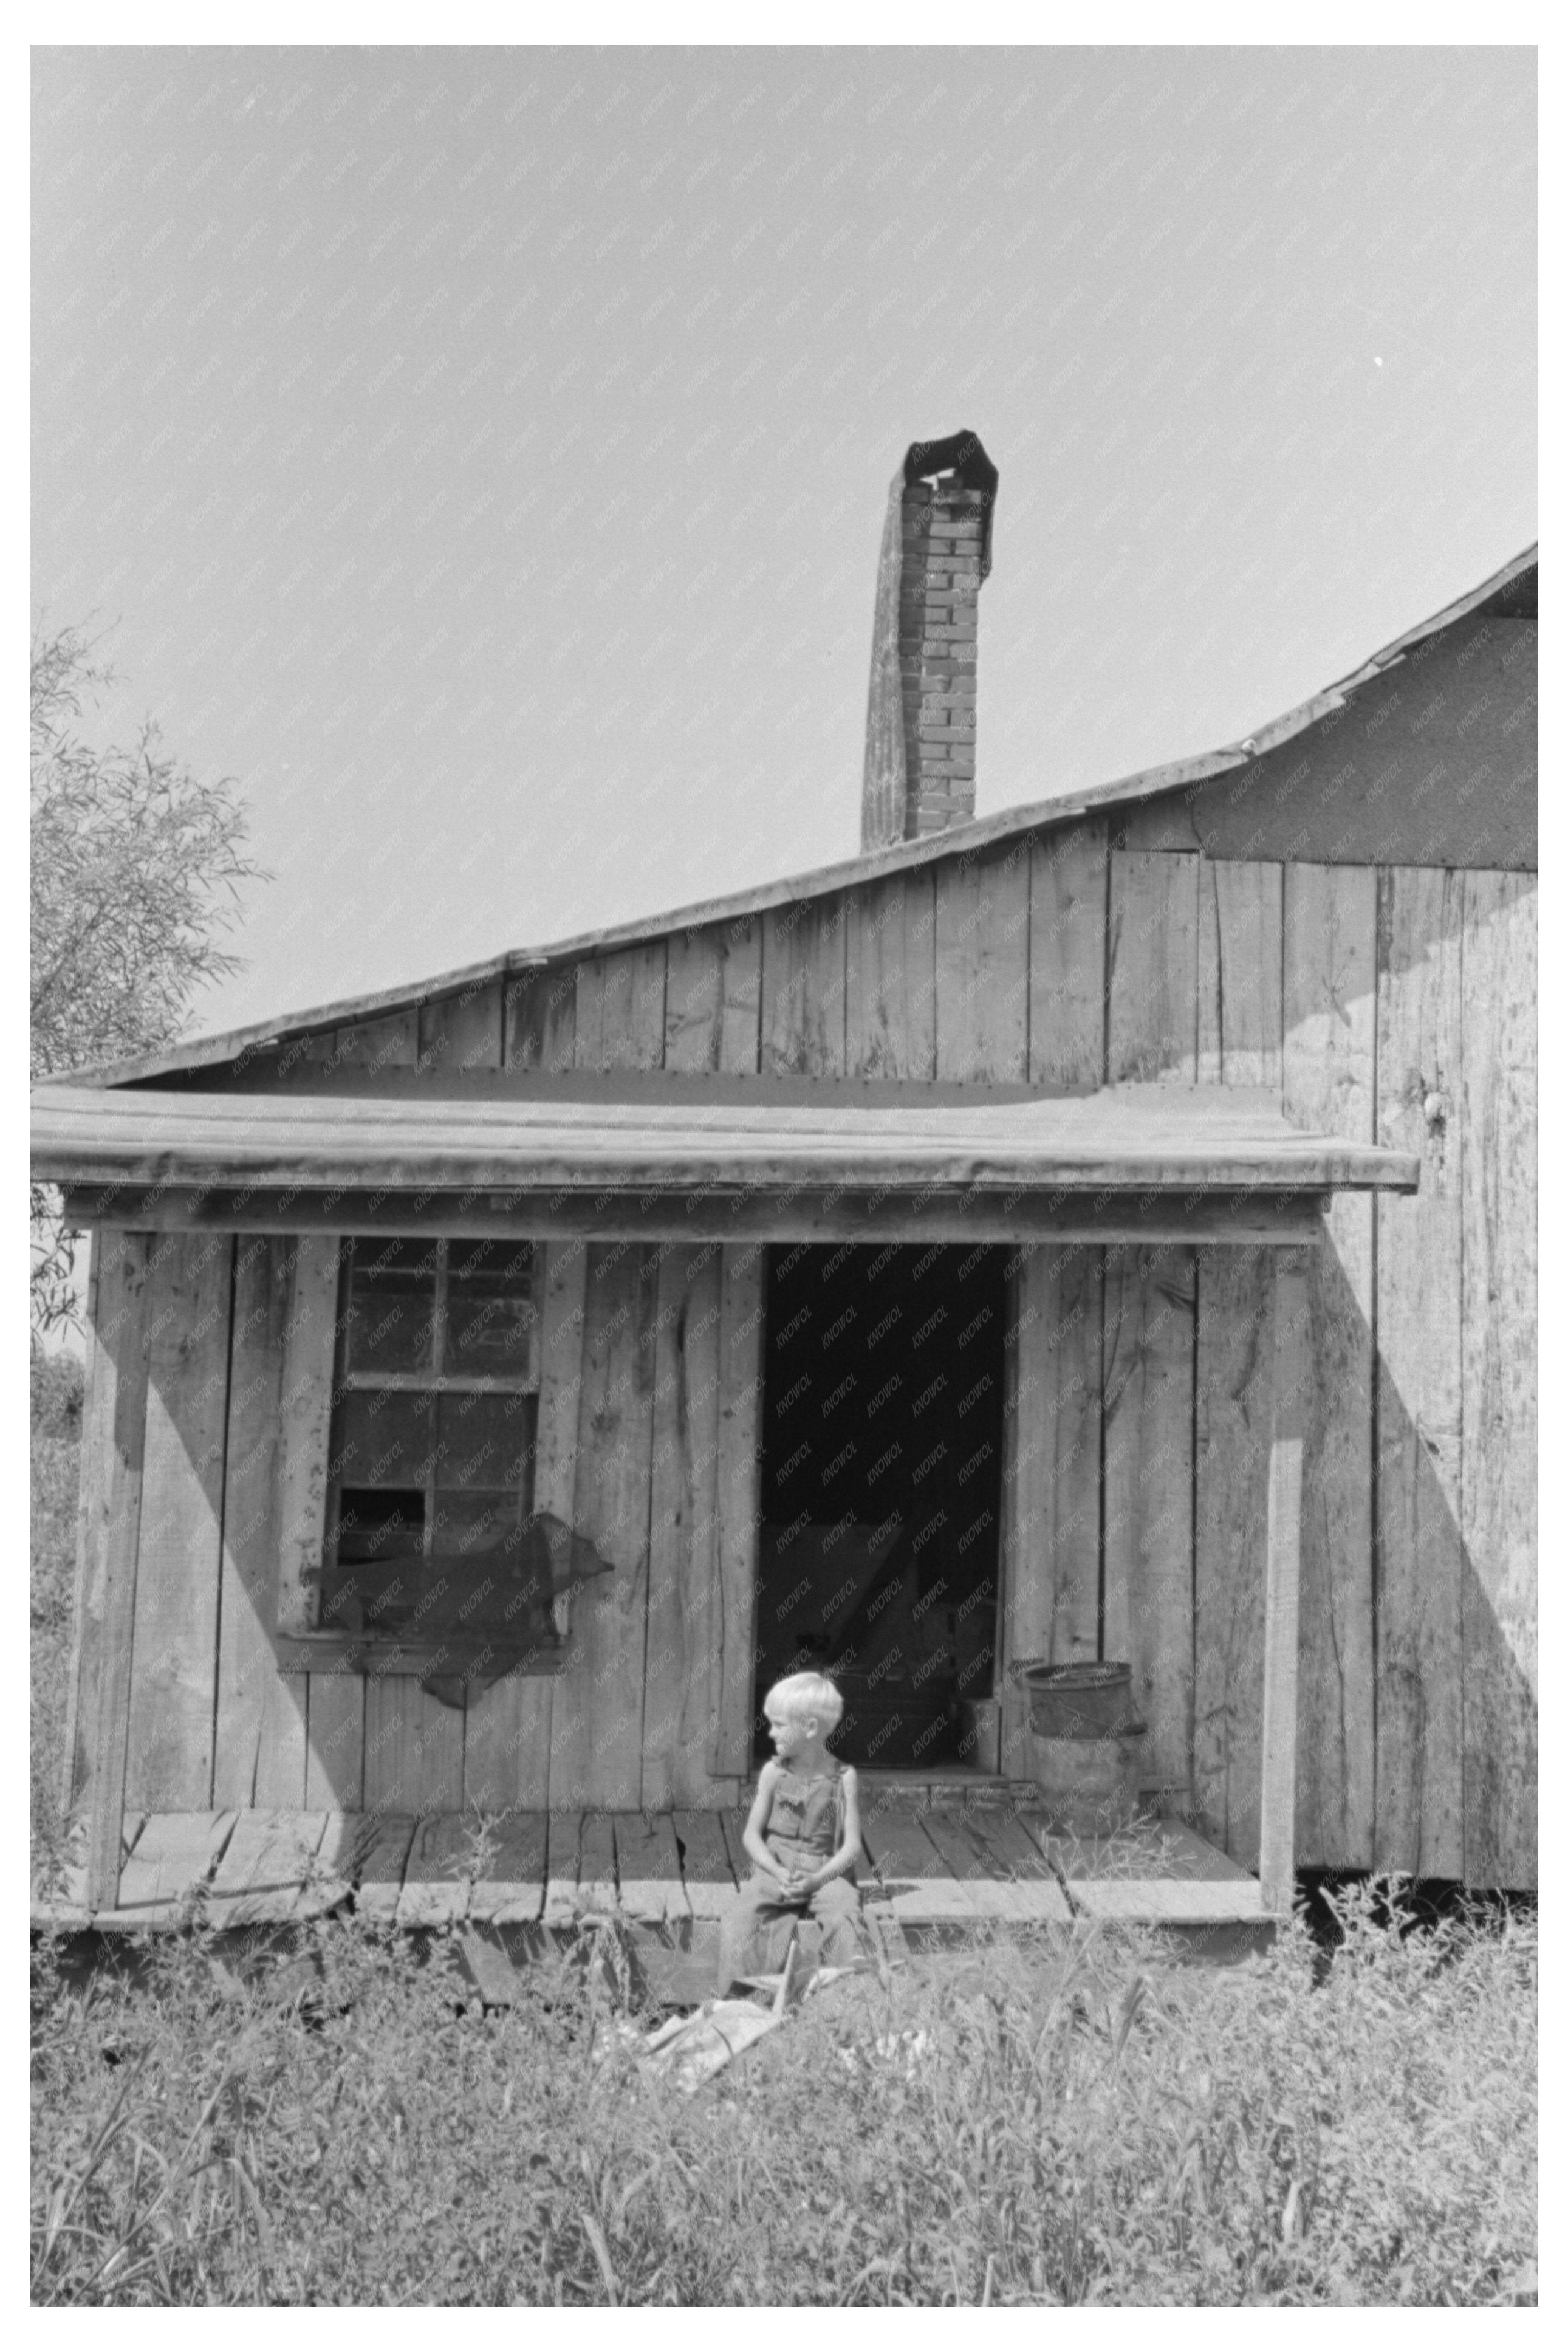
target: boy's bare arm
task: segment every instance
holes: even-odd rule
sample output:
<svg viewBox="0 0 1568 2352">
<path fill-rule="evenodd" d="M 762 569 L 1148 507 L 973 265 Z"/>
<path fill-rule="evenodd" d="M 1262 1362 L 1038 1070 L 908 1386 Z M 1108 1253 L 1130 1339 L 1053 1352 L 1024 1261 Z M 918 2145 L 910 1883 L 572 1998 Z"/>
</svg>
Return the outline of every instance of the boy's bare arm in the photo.
<svg viewBox="0 0 1568 2352">
<path fill-rule="evenodd" d="M 770 1813 L 772 1798 L 779 1776 L 779 1767 L 776 1761 L 770 1760 L 764 1764 L 758 1777 L 757 1791 L 743 1833 L 742 1843 L 748 1856 L 763 1873 L 782 1884 L 786 1884 L 787 1873 L 765 1844 L 763 1836 Z"/>
</svg>

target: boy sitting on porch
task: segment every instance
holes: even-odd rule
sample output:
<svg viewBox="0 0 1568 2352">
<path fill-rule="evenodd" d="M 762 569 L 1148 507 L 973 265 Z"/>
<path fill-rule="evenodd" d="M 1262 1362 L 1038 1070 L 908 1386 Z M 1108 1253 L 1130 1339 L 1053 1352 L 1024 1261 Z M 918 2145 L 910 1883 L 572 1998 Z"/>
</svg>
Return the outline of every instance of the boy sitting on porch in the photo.
<svg viewBox="0 0 1568 2352">
<path fill-rule="evenodd" d="M 779 1937 L 781 1923 L 808 1914 L 821 1925 L 822 1966 L 851 1966 L 867 1954 L 853 1868 L 862 1855 L 856 1773 L 830 1754 L 825 1744 L 844 1712 L 842 1696 L 831 1680 L 812 1672 L 788 1675 L 768 1691 L 764 1706 L 776 1756 L 763 1766 L 743 1840 L 755 1869 L 722 1924 L 716 1993 L 724 1997 L 737 1976 L 779 1968 L 789 1936 Z"/>
</svg>

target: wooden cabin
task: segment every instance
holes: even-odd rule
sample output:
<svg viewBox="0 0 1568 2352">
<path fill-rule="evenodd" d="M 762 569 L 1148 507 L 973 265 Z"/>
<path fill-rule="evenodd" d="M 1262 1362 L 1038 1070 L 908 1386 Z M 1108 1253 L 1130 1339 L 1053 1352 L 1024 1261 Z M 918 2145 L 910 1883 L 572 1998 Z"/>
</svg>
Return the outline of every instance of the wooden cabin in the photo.
<svg viewBox="0 0 1568 2352">
<path fill-rule="evenodd" d="M 793 1660 L 848 1659 L 842 1752 L 886 1787 L 1028 1793 L 1040 1762 L 1015 1668 L 1023 1661 L 1130 1660 L 1145 1801 L 1277 1912 L 1298 1868 L 1388 1868 L 1511 1890 L 1536 1884 L 1536 559 L 1534 551 L 1249 742 L 1098 790 L 974 821 L 961 775 L 911 787 L 892 839 L 840 866 L 35 1089 L 34 1165 L 93 1235 L 69 1798 L 87 1832 L 86 1909 L 137 1916 L 131 1870 L 144 1822 L 193 1822 L 184 1853 L 257 1854 L 289 1822 L 392 1822 L 447 1823 L 469 1807 L 539 1825 L 518 1882 L 560 1876 L 546 1824 L 570 1819 L 580 1880 L 645 1875 L 632 1851 L 672 1822 L 689 1885 L 758 1765 L 759 1693 Z"/>
</svg>

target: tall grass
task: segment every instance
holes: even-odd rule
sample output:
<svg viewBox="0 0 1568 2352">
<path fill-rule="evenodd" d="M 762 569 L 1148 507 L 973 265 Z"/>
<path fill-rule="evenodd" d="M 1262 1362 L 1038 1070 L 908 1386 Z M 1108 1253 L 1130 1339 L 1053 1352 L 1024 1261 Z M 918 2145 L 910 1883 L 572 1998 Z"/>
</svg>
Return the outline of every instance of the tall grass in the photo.
<svg viewBox="0 0 1568 2352">
<path fill-rule="evenodd" d="M 559 1952 L 524 1973 L 513 2009 L 482 2014 L 444 1939 L 423 1953 L 349 1920 L 311 1930 L 309 1977 L 281 1958 L 242 1974 L 203 1933 L 158 1944 L 138 1981 L 101 1974 L 73 1989 L 44 1949 L 34 1974 L 34 2299 L 48 2303 L 857 2304 L 1506 2304 L 1533 2295 L 1535 1927 L 1529 1920 L 1392 1932 L 1364 1895 L 1344 1904 L 1344 1939 L 1329 1964 L 1299 1927 L 1268 1954 L 1229 1969 L 1171 1969 L 1147 1940 L 1086 1930 L 849 1985 L 803 2011 L 689 2101 L 594 2028 L 591 1972 Z"/>
</svg>

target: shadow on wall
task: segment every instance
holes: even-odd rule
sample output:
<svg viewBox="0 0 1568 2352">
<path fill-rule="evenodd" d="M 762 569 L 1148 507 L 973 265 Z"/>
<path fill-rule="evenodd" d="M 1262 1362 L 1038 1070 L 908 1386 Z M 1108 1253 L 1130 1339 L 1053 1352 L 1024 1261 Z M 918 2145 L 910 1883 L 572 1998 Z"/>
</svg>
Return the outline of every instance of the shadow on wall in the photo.
<svg viewBox="0 0 1568 2352">
<path fill-rule="evenodd" d="M 1375 1477 L 1370 1475 L 1372 1332 L 1332 1242 L 1322 1249 L 1313 1282 L 1311 1360 L 1315 1371 L 1304 1465 L 1297 1783 L 1299 1853 L 1339 1867 L 1391 1869 L 1484 1887 L 1531 1889 L 1537 1881 L 1538 1686 L 1533 1546 L 1491 1553 L 1495 1573 L 1479 1568 L 1461 1532 L 1458 1437 L 1424 1423 L 1403 1396 L 1386 1356 L 1377 1364 Z M 1207 1825 L 1234 1859 L 1257 1866 L 1271 1330 L 1261 1252 L 1200 1255 L 1194 1783 Z M 1211 1344 L 1216 1324 L 1224 1324 L 1224 1349 Z"/>
</svg>

